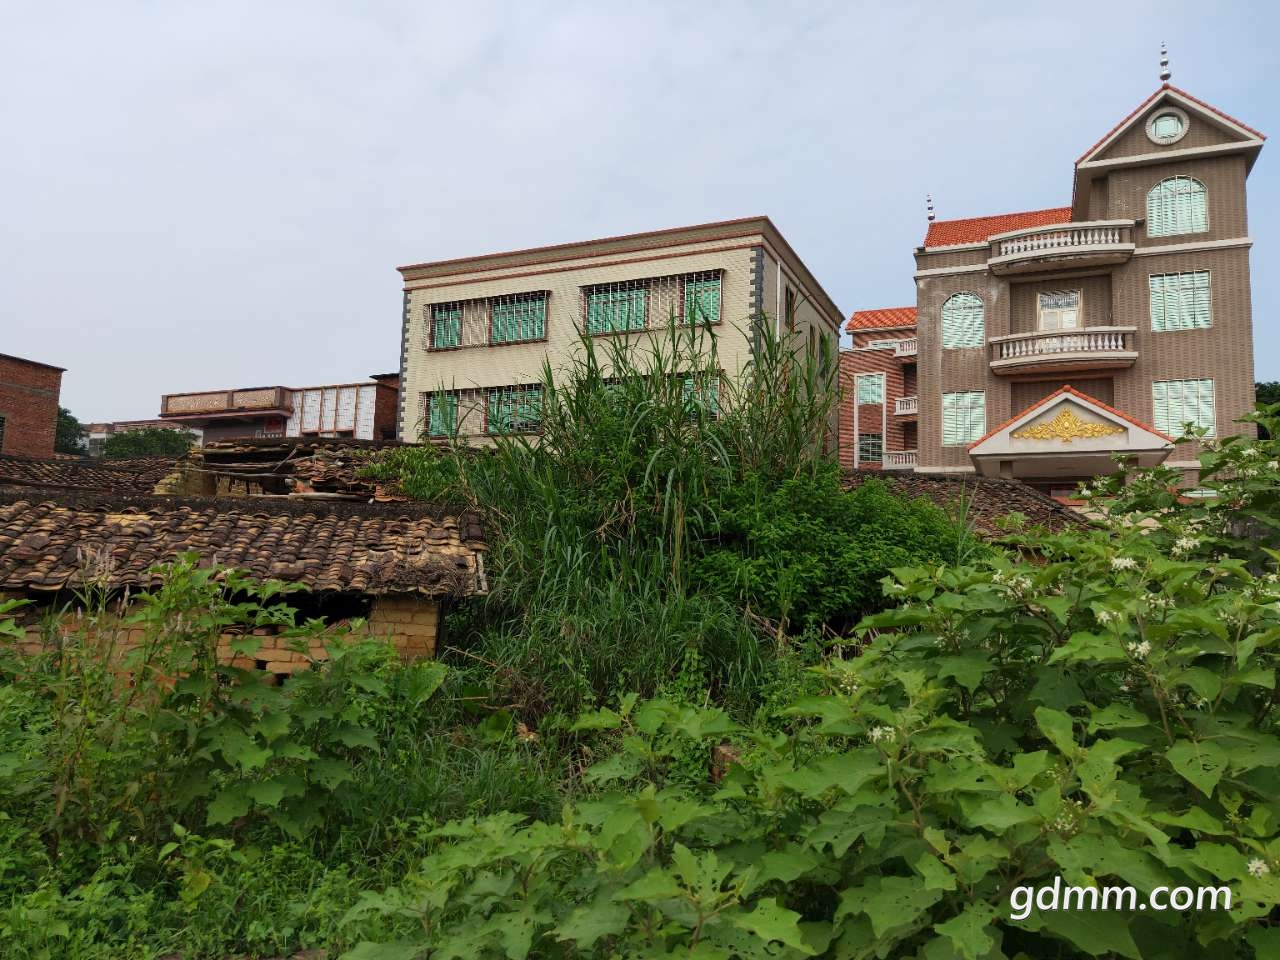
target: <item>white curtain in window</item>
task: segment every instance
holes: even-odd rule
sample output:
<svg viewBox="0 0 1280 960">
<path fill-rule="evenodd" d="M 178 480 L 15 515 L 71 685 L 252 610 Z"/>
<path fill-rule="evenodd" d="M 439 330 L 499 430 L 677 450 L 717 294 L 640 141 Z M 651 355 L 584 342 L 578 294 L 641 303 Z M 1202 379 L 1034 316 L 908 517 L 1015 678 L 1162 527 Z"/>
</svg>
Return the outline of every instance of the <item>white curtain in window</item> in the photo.
<svg viewBox="0 0 1280 960">
<path fill-rule="evenodd" d="M 982 347 L 984 339 L 984 302 L 977 296 L 971 293 L 958 293 L 947 299 L 942 306 L 941 315 L 941 335 L 943 349 L 954 349 Z"/>
</svg>

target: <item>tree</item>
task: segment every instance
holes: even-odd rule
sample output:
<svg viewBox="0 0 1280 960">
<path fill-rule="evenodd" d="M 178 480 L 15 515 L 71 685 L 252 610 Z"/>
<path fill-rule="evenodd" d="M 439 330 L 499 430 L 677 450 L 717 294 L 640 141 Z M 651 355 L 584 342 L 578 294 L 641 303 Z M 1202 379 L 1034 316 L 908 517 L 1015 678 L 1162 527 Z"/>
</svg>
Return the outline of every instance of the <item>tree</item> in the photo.
<svg viewBox="0 0 1280 960">
<path fill-rule="evenodd" d="M 1270 405 L 1280 403 L 1280 381 L 1263 381 L 1255 383 L 1255 399 L 1257 403 Z M 1270 439 L 1264 426 L 1259 424 L 1259 438 L 1264 439 Z"/>
<path fill-rule="evenodd" d="M 55 439 L 55 451 L 64 454 L 83 455 L 87 454 L 87 446 L 82 425 L 74 415 L 66 408 L 59 406 L 58 411 Z"/>
<path fill-rule="evenodd" d="M 194 435 L 187 431 L 168 428 L 151 427 L 147 428 L 124 431 L 107 437 L 104 442 L 103 455 L 107 458 L 117 458 L 159 456 L 181 456 L 189 450 L 194 440 Z"/>
</svg>

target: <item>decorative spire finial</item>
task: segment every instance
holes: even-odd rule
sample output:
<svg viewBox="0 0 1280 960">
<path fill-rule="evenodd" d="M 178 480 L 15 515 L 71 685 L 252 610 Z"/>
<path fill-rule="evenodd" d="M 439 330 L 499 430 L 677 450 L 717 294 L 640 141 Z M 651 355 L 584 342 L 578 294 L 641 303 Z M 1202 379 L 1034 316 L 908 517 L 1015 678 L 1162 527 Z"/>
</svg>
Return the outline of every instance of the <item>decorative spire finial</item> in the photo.
<svg viewBox="0 0 1280 960">
<path fill-rule="evenodd" d="M 935 219 L 935 213 L 933 200 L 931 194 L 927 194 L 927 218 L 929 222 L 933 222 Z"/>
<path fill-rule="evenodd" d="M 1169 67 L 1169 61 L 1166 44 L 1162 43 L 1161 47 L 1161 51 L 1160 68 L 1161 66 L 1160 78 L 1163 83 L 1168 83 L 1171 78 L 1171 71 Z"/>
</svg>

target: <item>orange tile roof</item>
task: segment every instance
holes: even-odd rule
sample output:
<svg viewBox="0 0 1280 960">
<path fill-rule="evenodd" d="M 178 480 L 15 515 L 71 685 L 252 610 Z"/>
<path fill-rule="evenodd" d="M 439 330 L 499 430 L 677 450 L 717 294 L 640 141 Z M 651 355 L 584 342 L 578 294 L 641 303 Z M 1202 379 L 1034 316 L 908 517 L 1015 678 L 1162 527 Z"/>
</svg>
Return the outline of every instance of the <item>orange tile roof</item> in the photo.
<svg viewBox="0 0 1280 960">
<path fill-rule="evenodd" d="M 915 326 L 917 321 L 917 310 L 915 306 L 874 309 L 854 312 L 844 328 L 847 333 L 857 330 L 880 329 Z"/>
<path fill-rule="evenodd" d="M 1115 125 L 1094 144 L 1084 152 L 1076 162 L 1081 163 L 1117 132 L 1124 127 L 1136 116 L 1143 111 L 1162 94 L 1167 91 L 1173 92 L 1225 120 L 1242 128 L 1261 139 L 1266 139 L 1265 135 L 1248 125 L 1178 87 L 1165 83 Z"/>
<path fill-rule="evenodd" d="M 929 224 L 924 244 L 926 248 L 983 242 L 993 235 L 1021 229 L 1070 222 L 1072 213 L 1070 206 L 971 218 L 934 222 Z"/>
<path fill-rule="evenodd" d="M 1172 443 L 1176 442 L 1172 437 L 1108 404 L 1069 385 L 1065 385 L 1046 397 L 1036 402 L 989 431 L 982 437 L 970 444 L 967 449 L 971 450 L 1033 411 L 1064 394 L 1068 394 L 1094 405 L 1115 415 L 1136 426 L 1160 437 Z"/>
</svg>

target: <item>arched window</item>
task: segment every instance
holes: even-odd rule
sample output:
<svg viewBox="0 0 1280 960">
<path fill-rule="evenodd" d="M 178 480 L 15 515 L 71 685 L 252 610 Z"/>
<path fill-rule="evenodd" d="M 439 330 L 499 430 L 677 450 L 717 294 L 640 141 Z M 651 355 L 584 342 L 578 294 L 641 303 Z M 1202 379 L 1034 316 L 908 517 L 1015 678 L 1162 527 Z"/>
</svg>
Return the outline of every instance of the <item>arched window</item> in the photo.
<svg viewBox="0 0 1280 960">
<path fill-rule="evenodd" d="M 1147 236 L 1164 236 L 1207 231 L 1207 209 L 1206 190 L 1203 183 L 1193 177 L 1177 176 L 1160 181 L 1149 192 L 1147 198 Z"/>
<path fill-rule="evenodd" d="M 942 306 L 941 317 L 941 335 L 943 349 L 975 348 L 984 346 L 984 307 L 982 299 L 971 293 L 958 293 L 947 299 Z"/>
</svg>

